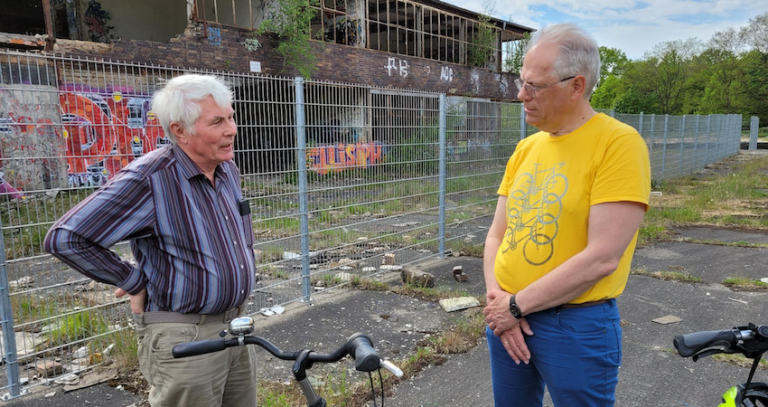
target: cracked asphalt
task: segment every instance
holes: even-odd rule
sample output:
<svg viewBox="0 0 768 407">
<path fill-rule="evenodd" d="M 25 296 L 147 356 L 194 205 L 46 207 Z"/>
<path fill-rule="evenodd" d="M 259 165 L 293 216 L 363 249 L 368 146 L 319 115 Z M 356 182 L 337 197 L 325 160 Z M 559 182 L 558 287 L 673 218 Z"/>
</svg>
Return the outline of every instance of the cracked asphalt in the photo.
<svg viewBox="0 0 768 407">
<path fill-rule="evenodd" d="M 732 291 L 720 283 L 728 277 L 746 277 L 756 279 L 768 277 L 767 249 L 729 246 L 725 244 L 736 242 L 767 243 L 768 235 L 759 232 L 708 228 L 687 228 L 677 230 L 679 241 L 664 242 L 638 249 L 632 266 L 649 272 L 675 270 L 701 278 L 703 282 L 694 284 L 661 280 L 641 275 L 631 275 L 625 292 L 618 301 L 624 324 L 624 349 L 616 406 L 713 406 L 719 403 L 721 394 L 731 386 L 745 381 L 749 369 L 706 358 L 696 363 L 673 352 L 672 340 L 675 335 L 702 330 L 724 329 L 749 323 L 768 324 L 768 292 L 746 292 Z M 452 316 L 433 303 L 391 293 L 339 289 L 316 294 L 311 304 L 293 304 L 282 315 L 270 317 L 257 316 L 257 334 L 273 341 L 279 346 L 291 350 L 306 348 L 328 353 L 356 332 L 366 332 L 383 355 L 394 360 L 403 358 L 415 349 L 417 342 L 450 326 Z M 393 397 L 386 399 L 386 406 L 493 406 L 488 356 L 485 341 L 482 337 L 478 346 L 464 354 L 452 355 L 440 366 L 432 365 L 413 378 L 399 384 Z M 136 395 L 104 385 L 100 385 L 65 394 L 60 387 L 38 386 L 32 394 L 3 404 L 10 406 L 30 406 L 70 407 L 74 405 L 125 407 L 138 404 L 140 400 Z M 482 259 L 466 257 L 449 258 L 422 264 L 421 268 L 434 274 L 439 285 L 466 289 L 471 295 L 483 295 L 485 291 L 482 275 Z M 260 351 L 259 376 L 280 380 L 290 377 L 290 363 L 277 360 Z M 316 369 L 313 374 L 320 377 L 329 371 L 347 371 L 350 381 L 364 378 L 353 371 L 352 361 L 344 360 L 337 365 Z M 463 284 L 452 280 L 452 268 L 460 264 L 470 279 Z M 651 320 L 668 315 L 680 317 L 681 322 L 661 326 Z M 759 370 L 755 380 L 768 381 L 768 373 Z M 399 280 L 398 272 L 382 276 L 391 281 Z M 553 405 L 547 398 L 545 406 Z"/>
</svg>

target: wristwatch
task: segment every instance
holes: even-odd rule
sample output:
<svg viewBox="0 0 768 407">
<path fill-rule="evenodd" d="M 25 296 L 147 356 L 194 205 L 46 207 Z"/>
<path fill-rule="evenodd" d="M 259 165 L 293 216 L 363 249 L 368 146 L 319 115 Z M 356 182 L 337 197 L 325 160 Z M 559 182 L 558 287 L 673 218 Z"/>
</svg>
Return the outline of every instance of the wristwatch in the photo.
<svg viewBox="0 0 768 407">
<path fill-rule="evenodd" d="M 513 316 L 517 319 L 522 319 L 523 317 L 522 312 L 518 305 L 516 304 L 515 299 L 515 295 L 511 295 L 509 303 L 509 310 L 512 315 Z"/>
</svg>

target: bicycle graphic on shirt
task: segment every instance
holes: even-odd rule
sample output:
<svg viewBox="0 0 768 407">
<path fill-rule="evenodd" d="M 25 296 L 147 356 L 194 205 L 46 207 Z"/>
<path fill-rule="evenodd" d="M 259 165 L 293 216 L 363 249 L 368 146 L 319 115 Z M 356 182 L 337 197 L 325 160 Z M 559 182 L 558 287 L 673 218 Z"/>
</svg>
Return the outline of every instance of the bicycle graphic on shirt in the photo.
<svg viewBox="0 0 768 407">
<path fill-rule="evenodd" d="M 508 226 L 505 235 L 503 253 L 521 248 L 524 257 L 529 264 L 538 266 L 544 264 L 551 259 L 554 252 L 554 242 L 559 230 L 558 221 L 563 209 L 562 199 L 568 188 L 568 180 L 563 174 L 557 173 L 565 163 L 560 163 L 548 169 L 539 170 L 540 163 L 535 165 L 533 174 L 525 173 L 518 176 L 514 183 L 508 199 L 507 208 L 507 222 Z"/>
</svg>

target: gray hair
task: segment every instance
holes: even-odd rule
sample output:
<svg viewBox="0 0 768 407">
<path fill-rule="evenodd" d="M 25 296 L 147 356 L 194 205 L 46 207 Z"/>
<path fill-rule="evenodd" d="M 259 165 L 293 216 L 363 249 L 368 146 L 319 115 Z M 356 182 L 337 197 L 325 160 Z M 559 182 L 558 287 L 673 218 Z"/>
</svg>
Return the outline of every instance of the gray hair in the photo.
<svg viewBox="0 0 768 407">
<path fill-rule="evenodd" d="M 167 82 L 163 88 L 155 94 L 152 100 L 152 108 L 166 135 L 174 145 L 178 142 L 170 129 L 170 123 L 175 122 L 180 123 L 183 128 L 194 135 L 194 124 L 202 112 L 199 102 L 211 95 L 215 102 L 222 108 L 231 106 L 233 98 L 232 90 L 221 78 L 211 75 L 186 74 L 176 77 Z"/>
<path fill-rule="evenodd" d="M 581 28 L 573 24 L 557 24 L 543 27 L 534 34 L 527 47 L 526 52 L 536 46 L 545 43 L 552 43 L 560 47 L 553 66 L 554 74 L 560 78 L 565 78 L 582 74 L 586 79 L 586 87 L 584 96 L 587 100 L 591 95 L 599 79 L 601 63 L 598 46 L 595 40 Z"/>
</svg>

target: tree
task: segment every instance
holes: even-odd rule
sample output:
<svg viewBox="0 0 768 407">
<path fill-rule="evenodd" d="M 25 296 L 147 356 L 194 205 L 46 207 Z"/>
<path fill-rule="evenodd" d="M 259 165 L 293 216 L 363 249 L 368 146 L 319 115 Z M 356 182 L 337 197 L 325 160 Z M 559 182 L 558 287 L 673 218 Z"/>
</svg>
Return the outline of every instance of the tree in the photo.
<svg viewBox="0 0 768 407">
<path fill-rule="evenodd" d="M 633 85 L 629 87 L 628 91 L 616 100 L 614 108 L 616 113 L 631 114 L 637 114 L 641 113 L 656 114 L 663 113 L 659 107 L 659 97 L 654 93 L 642 93 L 637 85 Z"/>
<path fill-rule="evenodd" d="M 624 52 L 616 48 L 612 48 L 600 46 L 599 51 L 601 61 L 600 84 L 610 75 L 621 76 L 629 60 Z"/>
<path fill-rule="evenodd" d="M 526 50 L 531 38 L 530 33 L 524 33 L 522 37 L 515 41 L 506 42 L 506 47 L 505 54 L 507 56 L 503 66 L 503 71 L 513 73 L 520 75 Z"/>
<path fill-rule="evenodd" d="M 472 34 L 470 40 L 470 46 L 468 47 L 467 60 L 469 66 L 486 67 L 489 63 L 495 52 L 495 46 L 497 38 L 500 34 L 491 21 L 490 14 L 492 11 L 485 10 L 489 13 L 479 15 L 475 30 Z"/>
<path fill-rule="evenodd" d="M 656 45 L 651 53 L 646 54 L 646 61 L 651 62 L 647 64 L 649 77 L 645 78 L 654 86 L 652 92 L 657 95 L 661 114 L 678 114 L 682 112 L 683 98 L 687 80 L 692 67 L 691 61 L 701 46 L 698 40 L 692 38 L 687 40 L 670 41 Z"/>
<path fill-rule="evenodd" d="M 741 89 L 749 103 L 741 112 L 745 115 L 759 115 L 761 123 L 768 123 L 768 54 L 755 49 L 743 55 L 740 61 L 742 75 L 739 79 Z"/>
<path fill-rule="evenodd" d="M 593 107 L 599 109 L 614 109 L 617 101 L 626 93 L 623 79 L 615 75 L 611 74 L 601 81 L 597 88 L 590 98 L 590 102 Z"/>
<path fill-rule="evenodd" d="M 277 10 L 270 12 L 269 18 L 265 19 L 257 32 L 261 34 L 273 33 L 281 39 L 276 51 L 284 57 L 283 65 L 296 69 L 302 77 L 309 78 L 317 68 L 316 56 L 312 51 L 310 43 L 310 24 L 315 11 L 309 5 L 319 6 L 319 0 L 277 0 Z"/>
<path fill-rule="evenodd" d="M 741 33 L 744 38 L 746 43 L 753 48 L 765 54 L 768 53 L 768 12 L 757 16 L 753 19 L 750 18 L 748 26 L 741 29 Z"/>
</svg>

